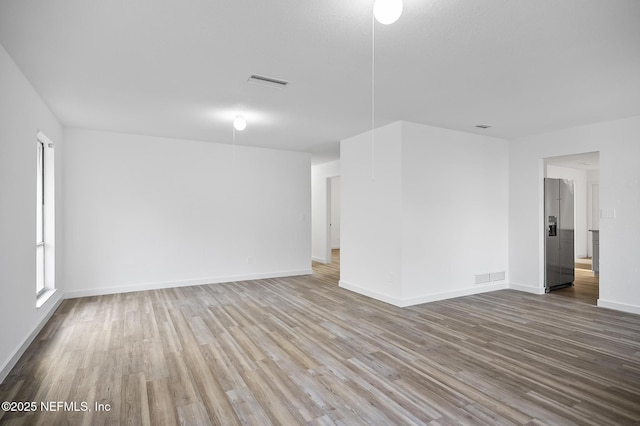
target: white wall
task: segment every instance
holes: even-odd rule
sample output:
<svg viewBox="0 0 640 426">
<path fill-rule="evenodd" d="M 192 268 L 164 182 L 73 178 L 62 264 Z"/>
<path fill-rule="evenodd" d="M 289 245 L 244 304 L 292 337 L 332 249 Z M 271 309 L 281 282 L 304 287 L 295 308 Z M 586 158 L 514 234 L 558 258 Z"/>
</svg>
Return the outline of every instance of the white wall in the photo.
<svg viewBox="0 0 640 426">
<path fill-rule="evenodd" d="M 599 205 L 599 183 L 600 177 L 599 170 L 589 170 L 587 174 L 587 200 L 588 204 L 587 217 L 587 223 L 588 229 L 597 230 L 599 229 L 599 214 L 600 210 Z M 588 238 L 587 242 L 588 246 L 588 256 L 593 257 L 593 233 L 588 231 Z"/>
<path fill-rule="evenodd" d="M 543 189 L 542 182 L 543 173 L 542 159 L 548 157 L 600 151 L 600 207 L 604 216 L 600 220 L 600 297 L 597 305 L 633 312 L 640 313 L 640 287 L 637 282 L 640 274 L 637 260 L 640 256 L 640 161 L 640 116 L 626 119 L 577 127 L 516 140 L 510 144 L 509 213 L 509 261 L 511 284 L 520 289 L 535 292 L 543 292 L 543 226 L 541 210 Z"/>
<path fill-rule="evenodd" d="M 330 223 L 331 245 L 331 249 L 340 249 L 340 202 L 341 198 L 340 189 L 340 177 L 337 176 L 330 179 L 330 200 L 331 198 L 330 207 Z"/>
<path fill-rule="evenodd" d="M 551 165 L 546 165 L 546 177 L 560 179 L 568 179 L 574 181 L 574 229 L 575 259 L 585 258 L 589 254 L 588 245 L 588 229 L 587 218 L 588 214 L 587 191 L 587 171 L 576 169 Z"/>
<path fill-rule="evenodd" d="M 486 284 L 475 284 L 475 275 L 502 272 L 507 273 L 508 265 L 507 238 L 508 208 L 508 148 L 505 140 L 411 123 L 403 122 L 403 300 L 413 304 L 507 287 L 507 278 Z"/>
<path fill-rule="evenodd" d="M 66 145 L 66 239 L 65 278 L 67 295 L 71 297 L 173 286 L 208 283 L 310 273 L 310 159 L 309 154 L 244 147 L 193 141 L 71 129 L 65 132 Z"/>
<path fill-rule="evenodd" d="M 371 132 L 366 133 L 341 141 L 341 273 L 340 286 L 392 304 L 402 305 L 401 287 L 402 283 L 401 268 L 402 217 L 402 170 L 401 123 L 398 122 L 375 130 L 375 147 L 373 151 Z"/>
<path fill-rule="evenodd" d="M 39 129 L 55 143 L 56 195 L 56 217 L 62 217 L 63 205 L 61 201 L 63 179 L 62 175 L 63 151 L 62 128 L 60 124 L 8 55 L 0 45 L 0 256 L 0 360 L 0 382 L 4 379 L 19 357 L 60 302 L 63 290 L 61 261 L 62 257 L 62 229 L 60 219 L 56 225 L 57 244 L 56 251 L 56 284 L 59 290 L 40 308 L 36 308 L 36 153 L 36 136 Z"/>
<path fill-rule="evenodd" d="M 507 142 L 503 140 L 405 122 L 399 122 L 376 130 L 375 145 L 375 173 L 372 179 L 371 132 L 344 140 L 341 145 L 342 180 L 341 286 L 390 303 L 402 306 L 507 287 L 507 279 L 495 281 L 488 285 L 475 285 L 475 274 L 507 272 L 507 193 L 508 159 Z"/>
<path fill-rule="evenodd" d="M 328 255 L 330 246 L 330 241 L 328 241 L 328 228 L 329 224 L 327 191 L 328 179 L 340 175 L 340 160 L 330 162 L 311 166 L 311 183 L 312 205 L 312 256 L 313 260 L 325 263 L 329 263 L 331 259 Z"/>
</svg>

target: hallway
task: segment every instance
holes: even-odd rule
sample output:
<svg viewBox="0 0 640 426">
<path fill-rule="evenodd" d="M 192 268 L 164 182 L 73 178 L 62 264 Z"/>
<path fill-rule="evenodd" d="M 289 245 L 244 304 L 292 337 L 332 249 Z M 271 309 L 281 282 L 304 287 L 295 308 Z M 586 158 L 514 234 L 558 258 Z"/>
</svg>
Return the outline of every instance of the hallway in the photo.
<svg viewBox="0 0 640 426">
<path fill-rule="evenodd" d="M 332 249 L 332 259 L 330 264 L 324 264 L 319 262 L 313 261 L 312 266 L 314 272 L 314 276 L 318 277 L 326 283 L 338 285 L 340 277 L 340 249 Z"/>
<path fill-rule="evenodd" d="M 580 262 L 576 262 L 575 267 L 575 277 L 574 286 L 553 291 L 551 294 L 574 299 L 591 305 L 597 305 L 597 300 L 599 296 L 599 277 L 594 275 L 594 274 L 591 270 L 591 259 L 580 259 Z"/>
</svg>

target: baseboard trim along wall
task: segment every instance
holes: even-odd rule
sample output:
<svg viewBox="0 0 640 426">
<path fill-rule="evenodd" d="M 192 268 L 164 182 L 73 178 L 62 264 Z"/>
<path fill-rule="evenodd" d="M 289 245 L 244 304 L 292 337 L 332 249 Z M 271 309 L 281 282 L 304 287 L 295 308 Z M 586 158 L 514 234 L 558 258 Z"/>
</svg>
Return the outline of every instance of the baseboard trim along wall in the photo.
<svg viewBox="0 0 640 426">
<path fill-rule="evenodd" d="M 509 289 L 508 283 L 500 283 L 483 286 L 476 286 L 449 292 L 430 294 L 412 298 L 401 299 L 366 289 L 356 285 L 340 280 L 339 285 L 340 287 L 393 305 L 399 307 L 405 307 L 442 300 L 458 297 L 494 291 L 498 290 Z"/>
<path fill-rule="evenodd" d="M 5 364 L 0 370 L 0 383 L 2 383 L 14 367 L 31 344 L 53 315 L 64 299 L 61 295 L 58 299 L 54 301 L 46 315 L 42 319 L 34 328 L 31 333 L 27 336 L 19 347 L 14 351 L 13 355 L 9 358 Z"/>
<path fill-rule="evenodd" d="M 537 295 L 545 294 L 545 289 L 542 287 L 536 287 L 527 285 L 512 283 L 510 283 L 508 287 L 509 288 L 514 290 L 526 292 L 534 294 L 539 294 Z"/>
<path fill-rule="evenodd" d="M 323 258 L 319 258 L 314 256 L 312 256 L 312 261 L 315 261 L 320 263 L 327 264 L 327 259 Z"/>
<path fill-rule="evenodd" d="M 399 307 L 403 307 L 401 299 L 396 298 L 358 286 L 347 282 L 343 280 L 339 280 L 339 287 L 374 299 Z"/>
<path fill-rule="evenodd" d="M 634 314 L 640 314 L 640 306 L 632 305 L 616 302 L 601 299 L 597 299 L 597 306 L 600 307 L 617 310 L 617 311 L 621 311 Z"/>
<path fill-rule="evenodd" d="M 487 285 L 470 287 L 454 291 L 431 294 L 426 295 L 403 300 L 403 307 L 411 306 L 421 304 L 443 300 L 459 297 L 466 296 L 505 289 L 509 288 L 507 283 L 496 283 Z"/>
<path fill-rule="evenodd" d="M 85 290 L 65 292 L 64 297 L 65 299 L 123 293 L 170 288 L 192 286 L 212 284 L 273 278 L 307 275 L 311 275 L 313 273 L 312 269 L 297 270 L 254 274 L 227 276 L 184 281 L 170 282 L 157 282 L 116 287 L 98 288 Z"/>
</svg>

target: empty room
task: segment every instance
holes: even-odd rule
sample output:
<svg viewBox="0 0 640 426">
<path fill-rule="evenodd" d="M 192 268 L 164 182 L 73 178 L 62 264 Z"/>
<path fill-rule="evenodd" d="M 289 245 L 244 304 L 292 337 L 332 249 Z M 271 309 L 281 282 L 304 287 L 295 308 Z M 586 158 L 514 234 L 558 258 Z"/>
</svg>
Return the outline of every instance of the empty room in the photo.
<svg viewBox="0 0 640 426">
<path fill-rule="evenodd" d="M 640 4 L 638 0 L 491 0 L 163 1 L 1 0 L 0 11 L 0 425 L 208 425 L 631 425 L 640 423 L 640 142 Z"/>
</svg>

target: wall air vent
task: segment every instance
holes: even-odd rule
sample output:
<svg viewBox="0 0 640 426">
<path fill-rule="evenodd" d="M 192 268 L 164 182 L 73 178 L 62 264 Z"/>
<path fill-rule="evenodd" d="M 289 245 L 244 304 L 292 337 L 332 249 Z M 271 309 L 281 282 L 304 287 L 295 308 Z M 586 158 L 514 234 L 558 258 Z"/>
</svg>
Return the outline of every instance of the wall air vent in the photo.
<svg viewBox="0 0 640 426">
<path fill-rule="evenodd" d="M 499 271 L 501 272 L 496 272 L 490 273 L 490 281 L 501 281 L 505 280 L 505 272 L 503 271 Z"/>
<path fill-rule="evenodd" d="M 489 272 L 485 274 L 479 274 L 475 275 L 475 284 L 485 284 L 490 282 L 491 281 Z"/>
<path fill-rule="evenodd" d="M 286 87 L 289 83 L 288 81 L 274 78 L 255 74 L 252 74 L 248 80 L 249 83 L 262 86 L 270 87 L 278 89 L 282 89 Z"/>
</svg>

